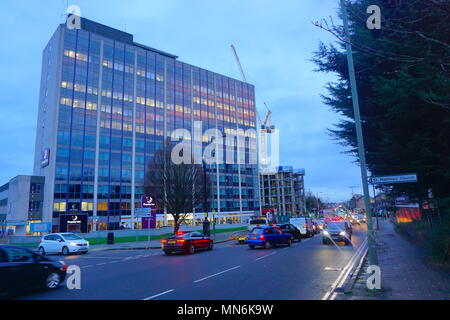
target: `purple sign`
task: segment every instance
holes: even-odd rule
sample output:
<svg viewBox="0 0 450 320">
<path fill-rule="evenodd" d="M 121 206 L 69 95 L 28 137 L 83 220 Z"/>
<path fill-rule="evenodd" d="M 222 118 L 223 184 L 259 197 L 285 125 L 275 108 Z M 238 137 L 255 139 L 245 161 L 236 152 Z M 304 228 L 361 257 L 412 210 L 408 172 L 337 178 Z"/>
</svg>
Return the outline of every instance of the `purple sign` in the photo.
<svg viewBox="0 0 450 320">
<path fill-rule="evenodd" d="M 50 150 L 51 149 L 47 148 L 43 150 L 41 161 L 41 168 L 47 167 L 49 164 L 50 154 Z"/>
<path fill-rule="evenodd" d="M 152 210 L 151 213 L 150 217 L 142 217 L 142 229 L 155 229 L 156 227 L 156 210 Z"/>
<path fill-rule="evenodd" d="M 153 198 L 149 196 L 145 195 L 143 195 L 141 199 L 141 207 L 144 208 L 150 208 L 155 206 L 155 203 L 153 202 Z"/>
</svg>

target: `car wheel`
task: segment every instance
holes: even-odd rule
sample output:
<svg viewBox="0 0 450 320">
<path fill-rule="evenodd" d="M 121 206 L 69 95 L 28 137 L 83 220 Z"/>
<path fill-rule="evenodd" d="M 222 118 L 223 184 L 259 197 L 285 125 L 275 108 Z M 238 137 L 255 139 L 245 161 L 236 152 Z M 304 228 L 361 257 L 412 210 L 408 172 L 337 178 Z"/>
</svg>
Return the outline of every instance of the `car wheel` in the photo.
<svg viewBox="0 0 450 320">
<path fill-rule="evenodd" d="M 39 247 L 38 253 L 41 255 L 45 255 L 46 252 L 45 251 L 43 247 Z"/>
<path fill-rule="evenodd" d="M 324 239 L 322 241 L 323 244 L 328 244 L 328 240 Z"/>
<path fill-rule="evenodd" d="M 292 243 L 291 239 L 288 239 L 287 242 L 287 246 L 290 247 Z"/>
<path fill-rule="evenodd" d="M 271 247 L 271 245 L 269 241 L 267 241 L 264 243 L 264 247 L 267 249 L 270 249 Z"/>
<path fill-rule="evenodd" d="M 82 254 L 87 254 L 88 252 L 89 251 L 86 251 L 82 252 Z"/>
<path fill-rule="evenodd" d="M 53 272 L 48 274 L 45 280 L 45 288 L 49 290 L 56 289 L 61 283 L 61 278 L 60 274 L 56 272 Z"/>
<path fill-rule="evenodd" d="M 255 245 L 249 245 L 250 249 L 254 249 L 255 247 Z"/>
<path fill-rule="evenodd" d="M 188 252 L 189 254 L 193 254 L 195 252 L 195 248 L 193 244 L 191 244 L 188 248 Z"/>
<path fill-rule="evenodd" d="M 168 251 L 164 250 L 164 253 L 167 255 L 171 255 L 171 251 Z"/>
<path fill-rule="evenodd" d="M 69 247 L 64 246 L 62 249 L 62 254 L 64 255 L 68 255 L 70 252 L 68 248 Z"/>
</svg>

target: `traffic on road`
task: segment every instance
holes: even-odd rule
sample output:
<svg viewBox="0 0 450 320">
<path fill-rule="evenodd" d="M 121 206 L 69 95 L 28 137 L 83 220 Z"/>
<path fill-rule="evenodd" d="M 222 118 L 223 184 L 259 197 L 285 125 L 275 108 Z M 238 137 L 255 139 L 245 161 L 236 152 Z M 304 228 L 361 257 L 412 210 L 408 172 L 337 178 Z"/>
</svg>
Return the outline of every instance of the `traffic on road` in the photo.
<svg viewBox="0 0 450 320">
<path fill-rule="evenodd" d="M 246 246 L 234 241 L 222 241 L 216 244 L 213 238 L 196 231 L 182 231 L 161 241 L 161 249 L 101 251 L 97 252 L 62 250 L 62 246 L 73 241 L 84 244 L 85 240 L 70 234 L 53 234 L 43 237 L 37 250 L 8 246 L 0 246 L 0 270 L 2 278 L 9 278 L 1 287 L 4 296 L 17 299 L 194 299 L 321 299 L 331 287 L 339 273 L 328 269 L 342 271 L 364 243 L 365 226 L 354 226 L 353 238 L 347 227 L 352 225 L 346 221 L 337 221 L 323 224 L 322 237 L 315 237 L 313 232 L 304 234 L 294 224 L 312 231 L 310 218 L 301 221 L 309 226 L 299 225 L 299 219 L 289 223 L 256 226 L 247 232 Z M 69 289 L 65 283 L 70 281 L 70 275 L 66 273 L 68 266 L 77 266 L 80 270 L 81 289 Z M 279 287 L 279 283 L 286 283 L 280 290 L 267 291 L 267 286 Z M 52 250 L 46 242 L 54 241 L 58 243 L 58 249 Z M 35 285 L 28 287 L 24 284 L 30 281 Z M 260 275 L 267 275 L 262 283 Z M 127 286 L 121 285 L 126 278 Z M 59 236 L 63 241 L 54 240 Z M 249 287 L 256 289 L 249 291 Z"/>
</svg>

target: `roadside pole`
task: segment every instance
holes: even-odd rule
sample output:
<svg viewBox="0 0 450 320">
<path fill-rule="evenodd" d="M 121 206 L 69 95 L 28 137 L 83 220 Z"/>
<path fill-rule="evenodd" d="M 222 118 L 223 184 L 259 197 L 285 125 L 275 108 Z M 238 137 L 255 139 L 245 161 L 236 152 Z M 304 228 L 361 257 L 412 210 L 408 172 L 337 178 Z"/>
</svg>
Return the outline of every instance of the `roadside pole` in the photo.
<svg viewBox="0 0 450 320">
<path fill-rule="evenodd" d="M 374 198 L 374 209 L 373 211 L 376 217 L 376 227 L 378 231 L 379 229 L 379 224 L 378 217 L 378 213 L 376 212 L 377 208 L 376 196 L 375 189 L 375 185 L 376 184 L 372 183 Z"/>
<path fill-rule="evenodd" d="M 340 0 L 341 8 L 343 16 L 344 28 L 346 40 L 346 45 L 347 57 L 350 81 L 355 122 L 357 137 L 359 159 L 363 189 L 366 214 L 369 215 L 367 221 L 368 233 L 367 231 L 368 241 L 369 265 L 378 265 L 378 261 L 376 243 L 375 234 L 373 227 L 371 208 L 368 185 L 367 175 L 367 171 L 363 138 L 361 122 L 357 89 L 354 66 L 353 59 L 352 48 L 350 39 L 346 4 L 345 0 Z"/>
</svg>

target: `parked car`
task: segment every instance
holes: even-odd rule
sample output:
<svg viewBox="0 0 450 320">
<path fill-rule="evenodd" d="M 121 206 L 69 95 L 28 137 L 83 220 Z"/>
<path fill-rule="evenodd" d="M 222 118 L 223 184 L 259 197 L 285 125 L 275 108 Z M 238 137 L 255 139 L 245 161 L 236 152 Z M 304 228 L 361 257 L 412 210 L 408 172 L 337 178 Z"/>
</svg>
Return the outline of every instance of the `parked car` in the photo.
<svg viewBox="0 0 450 320">
<path fill-rule="evenodd" d="M 351 244 L 351 233 L 350 235 L 347 228 L 346 230 L 346 225 L 343 223 L 336 223 L 332 222 L 334 223 L 329 223 L 322 233 L 323 237 L 322 240 L 323 244 L 330 244 L 333 242 L 343 242 L 347 245 Z"/>
<path fill-rule="evenodd" d="M 73 233 L 52 233 L 54 234 L 49 234 L 42 237 L 39 244 L 38 249 L 39 254 L 43 255 L 50 254 L 59 254 L 68 255 L 74 253 L 81 253 L 86 254 L 89 250 L 89 243 L 88 241 Z"/>
<path fill-rule="evenodd" d="M 312 237 L 314 234 L 314 230 L 312 220 L 311 218 L 304 217 L 300 217 L 298 218 L 290 218 L 289 222 L 293 225 L 298 228 L 302 235 L 302 237 Z"/>
<path fill-rule="evenodd" d="M 252 250 L 257 246 L 261 246 L 267 249 L 282 244 L 289 246 L 291 246 L 292 240 L 292 235 L 287 233 L 283 233 L 278 227 L 255 227 L 249 234 L 247 241 L 247 243 Z"/>
<path fill-rule="evenodd" d="M 248 223 L 248 231 L 251 231 L 253 228 L 258 227 L 266 227 L 270 226 L 270 220 L 265 217 L 258 217 L 256 218 L 251 218 Z"/>
<path fill-rule="evenodd" d="M 208 236 L 196 231 L 181 231 L 176 234 L 170 237 L 162 240 L 162 249 L 167 256 L 175 252 L 180 252 L 184 253 L 191 254 L 198 250 L 212 250 L 214 245 L 213 240 Z"/>
<path fill-rule="evenodd" d="M 289 223 L 285 224 L 280 224 L 276 226 L 284 233 L 286 233 L 291 234 L 293 242 L 295 240 L 297 240 L 299 242 L 301 242 L 302 235 L 299 229 L 293 225 Z"/>
<path fill-rule="evenodd" d="M 10 295 L 31 289 L 42 288 L 50 290 L 55 289 L 63 282 L 66 276 L 67 265 L 62 262 L 55 261 L 24 248 L 7 245 L 0 245 L 0 294 Z"/>
</svg>

